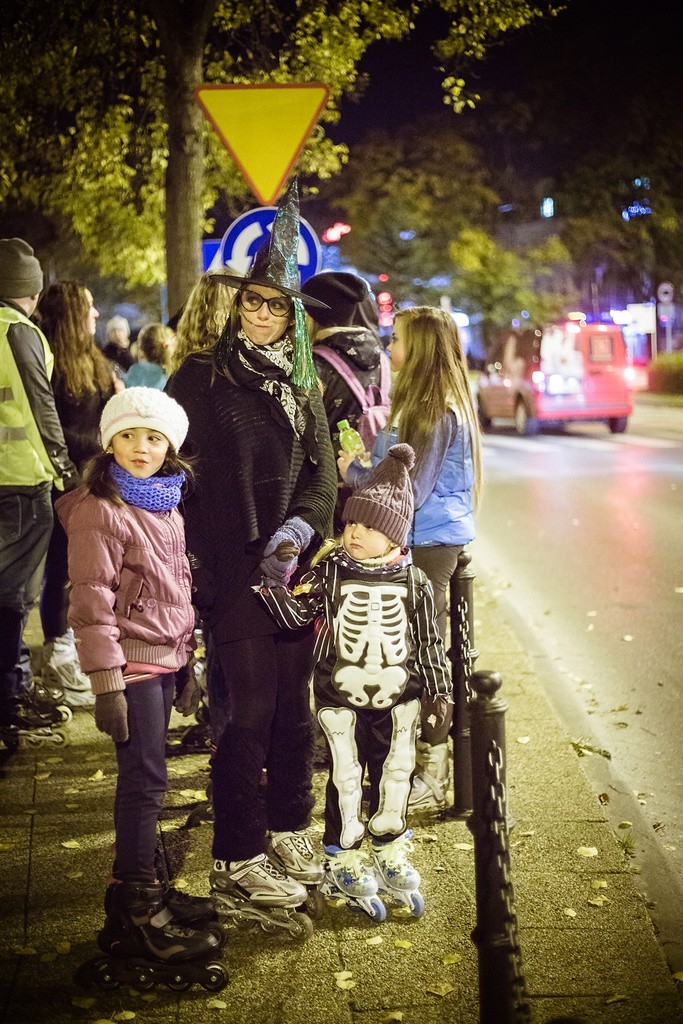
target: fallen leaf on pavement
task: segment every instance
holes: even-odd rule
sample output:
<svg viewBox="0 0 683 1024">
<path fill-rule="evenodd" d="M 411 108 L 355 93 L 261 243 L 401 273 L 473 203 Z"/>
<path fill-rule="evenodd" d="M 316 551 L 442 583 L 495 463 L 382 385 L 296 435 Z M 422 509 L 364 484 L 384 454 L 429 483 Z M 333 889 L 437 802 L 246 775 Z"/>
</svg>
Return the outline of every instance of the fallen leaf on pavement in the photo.
<svg viewBox="0 0 683 1024">
<path fill-rule="evenodd" d="M 334 972 L 334 976 L 336 980 L 348 980 L 353 976 L 351 971 L 345 970 L 338 972 Z"/>
<path fill-rule="evenodd" d="M 32 947 L 28 946 L 27 947 L 13 946 L 12 948 L 13 952 L 17 955 L 26 956 L 36 955 L 36 949 Z"/>
<path fill-rule="evenodd" d="M 587 900 L 588 905 L 601 908 L 606 904 L 611 902 L 608 897 L 604 896 L 599 896 Z"/>
<path fill-rule="evenodd" d="M 399 1011 L 392 1011 L 382 1018 L 382 1024 L 389 1024 L 394 1021 L 402 1021 L 404 1016 L 403 1012 Z"/>
<path fill-rule="evenodd" d="M 118 1021 L 132 1020 L 137 1016 L 133 1011 L 123 1010 L 113 1015 L 113 1020 Z"/>
<path fill-rule="evenodd" d="M 618 826 L 618 828 L 624 830 L 632 828 L 632 822 L 627 820 L 623 820 L 625 821 L 620 822 Z"/>
<path fill-rule="evenodd" d="M 50 778 L 52 773 L 48 771 L 45 771 L 34 774 L 33 778 L 37 781 L 44 781 Z"/>
<path fill-rule="evenodd" d="M 381 936 L 374 936 L 365 940 L 367 945 L 375 946 L 376 945 L 382 944 L 384 940 Z"/>
<path fill-rule="evenodd" d="M 395 948 L 404 949 L 409 949 L 413 947 L 413 943 L 408 940 L 399 939 L 394 941 Z"/>
<path fill-rule="evenodd" d="M 63 955 L 68 954 L 71 950 L 71 942 L 64 940 L 55 943 L 55 950 L 58 954 Z"/>
<path fill-rule="evenodd" d="M 207 1007 L 210 1009 L 226 1009 L 228 1004 L 223 1000 L 216 999 L 212 999 L 207 1001 Z"/>
<path fill-rule="evenodd" d="M 633 635 L 627 634 L 621 636 L 622 641 L 626 642 L 630 642 L 634 639 Z"/>
<path fill-rule="evenodd" d="M 591 881 L 591 888 L 595 890 L 600 890 L 608 888 L 608 882 L 605 880 L 599 879 L 595 879 Z"/>
<path fill-rule="evenodd" d="M 455 990 L 456 987 L 446 982 L 442 983 L 437 983 L 426 988 L 426 992 L 442 997 Z"/>
<path fill-rule="evenodd" d="M 605 1000 L 605 1005 L 609 1005 L 617 1003 L 624 1002 L 628 1001 L 628 997 L 624 995 L 615 995 Z"/>
<path fill-rule="evenodd" d="M 459 953 L 450 953 L 445 955 L 442 959 L 443 964 L 447 966 L 456 964 L 462 961 L 462 957 Z"/>
<path fill-rule="evenodd" d="M 473 844 L 465 842 L 460 842 L 453 844 L 453 848 L 460 851 L 469 852 L 473 849 Z"/>
<path fill-rule="evenodd" d="M 356 981 L 351 979 L 337 979 L 336 984 L 337 987 L 342 990 L 349 990 L 356 987 Z"/>
<path fill-rule="evenodd" d="M 530 737 L 528 736 L 519 736 L 521 737 L 517 737 L 517 742 L 521 744 L 526 744 L 530 742 Z"/>
<path fill-rule="evenodd" d="M 93 775 L 89 777 L 88 781 L 101 781 L 104 777 L 104 772 L 102 769 L 98 769 Z"/>
<path fill-rule="evenodd" d="M 89 996 L 74 996 L 71 1000 L 71 1004 L 77 1007 L 85 1009 L 89 1009 L 95 1005 L 96 999 Z"/>
<path fill-rule="evenodd" d="M 577 848 L 577 854 L 583 857 L 589 858 L 598 857 L 598 849 L 594 847 L 580 846 L 582 847 Z"/>
<path fill-rule="evenodd" d="M 67 841 L 62 841 L 61 846 L 67 849 L 76 849 L 80 848 L 80 843 L 76 840 L 65 840 Z"/>
<path fill-rule="evenodd" d="M 568 917 L 570 918 L 574 918 L 577 916 L 577 912 L 574 909 L 570 908 L 564 908 L 563 910 L 563 914 Z"/>
</svg>

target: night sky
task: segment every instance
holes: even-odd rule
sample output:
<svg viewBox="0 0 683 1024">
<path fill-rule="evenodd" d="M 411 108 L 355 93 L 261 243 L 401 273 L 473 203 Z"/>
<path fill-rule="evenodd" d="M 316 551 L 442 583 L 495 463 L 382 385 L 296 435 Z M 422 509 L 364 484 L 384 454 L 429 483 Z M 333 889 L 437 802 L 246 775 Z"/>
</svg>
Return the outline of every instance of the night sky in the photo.
<svg viewBox="0 0 683 1024">
<path fill-rule="evenodd" d="M 529 172 L 541 174 L 556 173 L 577 148 L 597 144 L 612 133 L 627 133 L 632 102 L 643 103 L 655 122 L 671 123 L 683 129 L 683 20 L 678 0 L 568 0 L 567 9 L 555 18 L 544 20 L 521 32 L 508 34 L 484 63 L 473 66 L 467 78 L 483 96 L 505 93 L 534 104 L 538 136 L 560 130 L 566 141 L 565 151 L 556 145 L 551 152 L 541 147 L 530 157 Z M 379 125 L 391 129 L 420 122 L 425 116 L 434 115 L 457 122 L 486 117 L 486 106 L 459 119 L 443 104 L 437 60 L 428 48 L 439 19 L 431 15 L 418 18 L 416 36 L 400 43 L 375 43 L 360 66 L 370 77 L 370 84 L 360 103 L 343 102 L 341 124 L 330 132 L 334 140 L 355 143 Z"/>
</svg>

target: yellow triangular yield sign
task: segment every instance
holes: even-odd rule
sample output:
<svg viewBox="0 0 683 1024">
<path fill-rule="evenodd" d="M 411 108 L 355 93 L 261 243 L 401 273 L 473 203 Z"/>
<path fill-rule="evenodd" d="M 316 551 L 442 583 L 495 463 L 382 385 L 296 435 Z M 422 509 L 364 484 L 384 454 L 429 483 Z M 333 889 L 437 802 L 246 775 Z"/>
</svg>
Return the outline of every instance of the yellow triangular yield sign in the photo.
<svg viewBox="0 0 683 1024">
<path fill-rule="evenodd" d="M 197 100 L 254 193 L 263 205 L 268 206 L 277 198 L 294 164 L 328 100 L 329 88 L 321 83 L 230 85 L 201 85 L 195 92 Z"/>
</svg>

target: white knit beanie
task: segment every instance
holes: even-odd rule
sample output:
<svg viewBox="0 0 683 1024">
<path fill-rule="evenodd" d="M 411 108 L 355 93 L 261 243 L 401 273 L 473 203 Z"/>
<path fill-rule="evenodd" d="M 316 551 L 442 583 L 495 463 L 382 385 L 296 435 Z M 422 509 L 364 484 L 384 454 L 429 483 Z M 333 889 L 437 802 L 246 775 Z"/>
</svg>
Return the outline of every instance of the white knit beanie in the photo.
<svg viewBox="0 0 683 1024">
<path fill-rule="evenodd" d="M 138 427 L 159 431 L 168 439 L 177 453 L 181 447 L 189 427 L 188 418 L 183 408 L 172 398 L 164 392 L 154 388 L 140 387 L 131 387 L 113 395 L 104 407 L 100 421 L 100 433 L 102 449 L 107 449 L 113 436 L 123 430 Z"/>
</svg>

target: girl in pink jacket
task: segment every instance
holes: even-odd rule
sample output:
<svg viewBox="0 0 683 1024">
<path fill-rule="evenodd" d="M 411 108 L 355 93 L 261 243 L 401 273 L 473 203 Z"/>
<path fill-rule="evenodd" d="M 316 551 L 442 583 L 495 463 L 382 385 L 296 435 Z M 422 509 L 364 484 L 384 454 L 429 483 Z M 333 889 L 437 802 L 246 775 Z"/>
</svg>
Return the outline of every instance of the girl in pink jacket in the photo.
<svg viewBox="0 0 683 1024">
<path fill-rule="evenodd" d="M 118 771 L 114 811 L 116 840 L 115 881 L 107 890 L 107 920 L 97 939 L 104 952 L 170 964 L 207 955 L 220 944 L 220 930 L 207 923 L 216 916 L 212 901 L 184 897 L 160 885 L 155 870 L 156 829 L 167 786 L 165 742 L 175 690 L 175 673 L 187 667 L 194 625 L 190 570 L 186 554 L 183 522 L 177 508 L 189 467 L 177 455 L 188 429 L 187 415 L 177 402 L 156 389 L 136 387 L 115 394 L 104 407 L 100 423 L 102 451 L 87 465 L 83 485 L 56 502 L 57 511 L 68 537 L 69 576 L 72 586 L 68 621 L 77 638 L 81 666 L 90 677 L 94 697 L 97 728 L 115 741 Z"/>
</svg>

